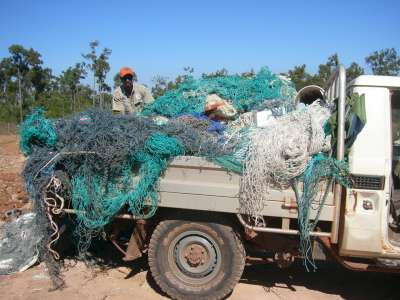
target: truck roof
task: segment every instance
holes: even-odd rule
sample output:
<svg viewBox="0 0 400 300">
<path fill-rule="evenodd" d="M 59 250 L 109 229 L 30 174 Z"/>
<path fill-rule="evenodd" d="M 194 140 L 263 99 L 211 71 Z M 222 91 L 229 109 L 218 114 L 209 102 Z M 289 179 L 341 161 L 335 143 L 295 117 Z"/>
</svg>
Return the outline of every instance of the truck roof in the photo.
<svg viewBox="0 0 400 300">
<path fill-rule="evenodd" d="M 366 86 L 385 87 L 400 88 L 400 77 L 398 76 L 389 76 L 367 75 L 361 75 L 355 79 L 350 82 L 347 87 L 362 86 Z"/>
</svg>

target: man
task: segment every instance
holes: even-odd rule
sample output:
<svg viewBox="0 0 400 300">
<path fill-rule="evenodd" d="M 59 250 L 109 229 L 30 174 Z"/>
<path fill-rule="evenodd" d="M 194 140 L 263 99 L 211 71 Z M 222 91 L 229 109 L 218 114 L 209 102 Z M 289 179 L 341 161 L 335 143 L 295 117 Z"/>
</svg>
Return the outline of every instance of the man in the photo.
<svg viewBox="0 0 400 300">
<path fill-rule="evenodd" d="M 142 85 L 132 82 L 135 74 L 131 68 L 127 67 L 122 67 L 119 74 L 122 84 L 121 86 L 115 89 L 112 104 L 112 108 L 113 112 L 124 114 L 129 114 L 134 113 L 141 112 L 145 104 L 148 104 L 154 101 L 154 100 L 150 92 Z"/>
</svg>

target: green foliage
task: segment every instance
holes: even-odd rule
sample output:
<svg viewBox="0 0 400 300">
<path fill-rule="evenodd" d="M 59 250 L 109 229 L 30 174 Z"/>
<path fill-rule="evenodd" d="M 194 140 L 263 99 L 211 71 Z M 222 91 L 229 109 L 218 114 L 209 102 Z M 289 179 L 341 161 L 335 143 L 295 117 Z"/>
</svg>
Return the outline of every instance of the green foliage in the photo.
<svg viewBox="0 0 400 300">
<path fill-rule="evenodd" d="M 376 51 L 369 55 L 365 60 L 371 69 L 374 75 L 384 75 L 395 76 L 399 74 L 400 70 L 400 58 L 397 53 L 397 51 L 393 48 L 387 48 L 387 49 Z"/>
<path fill-rule="evenodd" d="M 74 92 L 77 90 L 78 86 L 80 83 L 81 79 L 84 79 L 87 74 L 83 63 L 76 63 L 74 67 L 70 67 L 63 71 L 59 79 L 62 88 L 67 91 L 70 92 Z"/>
<path fill-rule="evenodd" d="M 76 112 L 77 108 L 77 96 L 78 90 L 80 86 L 80 81 L 85 78 L 86 74 L 85 65 L 82 63 L 76 63 L 74 67 L 70 67 L 66 70 L 62 72 L 61 76 L 59 78 L 59 82 L 61 91 L 68 95 L 71 95 L 71 103 L 72 111 Z"/>
<path fill-rule="evenodd" d="M 306 65 L 304 64 L 299 66 L 295 66 L 293 70 L 289 70 L 288 75 L 292 81 L 295 85 L 297 90 L 299 90 L 305 86 L 313 84 L 313 76 L 306 72 Z"/>
<path fill-rule="evenodd" d="M 222 69 L 216 71 L 208 74 L 207 73 L 203 73 L 202 76 L 203 79 L 207 79 L 219 77 L 226 76 L 228 75 L 228 70 L 226 68 L 222 68 Z"/>
<path fill-rule="evenodd" d="M 19 114 L 18 110 L 16 108 L 15 104 L 7 102 L 5 103 L 0 103 L 0 123 L 16 123 L 18 122 Z"/>
<path fill-rule="evenodd" d="M 111 54 L 112 50 L 108 48 L 103 48 L 100 54 L 97 53 L 97 49 L 100 43 L 96 40 L 89 44 L 91 49 L 89 53 L 83 55 L 83 58 L 89 62 L 87 66 L 92 72 L 98 86 L 98 89 L 100 93 L 103 91 L 110 91 L 110 87 L 105 83 L 106 76 L 110 69 L 110 66 L 108 61 Z"/>
<path fill-rule="evenodd" d="M 184 82 L 189 79 L 194 72 L 194 68 L 187 66 L 189 67 L 184 67 L 184 71 L 185 73 L 176 77 L 175 80 L 170 81 L 169 82 L 167 77 L 159 76 L 154 77 L 153 80 L 154 85 L 152 89 L 152 93 L 154 98 L 157 98 L 164 95 L 166 92 L 177 88 L 178 86 Z"/>
<path fill-rule="evenodd" d="M 309 85 L 317 85 L 323 88 L 326 86 L 327 82 L 332 75 L 335 69 L 339 66 L 340 62 L 337 52 L 329 57 L 325 64 L 320 64 L 318 68 L 318 72 L 315 74 L 309 74 L 306 70 L 306 64 L 295 66 L 293 70 L 289 70 L 287 74 L 295 85 L 297 90 Z M 364 74 L 364 70 L 361 66 L 354 62 L 350 66 L 346 71 L 347 75 L 347 80 L 348 82 L 363 74 Z"/>
<path fill-rule="evenodd" d="M 165 94 L 168 90 L 168 79 L 169 78 L 158 75 L 159 76 L 155 76 L 152 80 L 154 84 L 154 85 L 151 90 L 153 97 L 157 98 Z"/>
<path fill-rule="evenodd" d="M 43 68 L 39 66 L 36 66 L 32 68 L 28 74 L 28 81 L 31 82 L 36 91 L 35 96 L 36 98 L 40 94 L 48 90 L 49 86 L 53 76 L 52 75 L 52 70 L 48 68 Z"/>
<path fill-rule="evenodd" d="M 44 92 L 50 81 L 52 77 L 52 73 L 51 69 L 42 67 L 43 62 L 41 59 L 41 54 L 33 49 L 26 49 L 20 45 L 13 45 L 9 47 L 9 51 L 10 55 L 9 59 L 5 61 L 6 68 L 9 68 L 8 72 L 9 76 L 21 80 L 22 88 L 25 90 L 34 89 L 35 96 L 40 93 Z"/>
<path fill-rule="evenodd" d="M 50 83 L 53 79 L 51 68 L 45 68 L 42 66 L 43 62 L 41 58 L 41 54 L 31 48 L 27 49 L 20 45 L 10 45 L 9 50 L 10 56 L 3 58 L 0 62 L 0 77 L 1 95 L 0 99 L 2 109 L 8 112 L 7 116 L 2 115 L 0 121 L 17 122 L 19 114 L 19 119 L 21 122 L 23 117 L 29 110 L 31 105 L 44 93 L 48 92 L 51 86 Z M 14 113 L 18 110 L 18 115 Z"/>
<path fill-rule="evenodd" d="M 240 74 L 241 77 L 248 78 L 253 78 L 256 74 L 253 68 L 251 68 L 250 71 L 247 71 Z"/>
<path fill-rule="evenodd" d="M 111 87 L 106 83 L 106 79 L 107 75 L 110 70 L 110 66 L 108 61 L 111 54 L 112 50 L 108 48 L 104 48 L 98 55 L 97 50 L 99 45 L 99 41 L 95 40 L 89 44 L 90 48 L 90 52 L 81 56 L 88 61 L 87 67 L 93 74 L 93 91 L 98 93 L 98 98 L 94 93 L 92 100 L 95 107 L 97 98 L 99 101 L 99 105 L 101 109 L 106 108 L 105 104 L 104 93 L 107 92 L 111 92 Z M 96 82 L 97 84 L 97 91 L 96 88 Z"/>
<path fill-rule="evenodd" d="M 354 62 L 346 69 L 346 76 L 347 82 L 349 82 L 353 80 L 359 76 L 364 74 L 364 70 L 361 66 Z"/>
<path fill-rule="evenodd" d="M 45 108 L 47 112 L 47 116 L 54 117 L 62 117 L 73 112 L 85 110 L 92 105 L 90 99 L 93 95 L 93 90 L 88 87 L 81 84 L 81 80 L 85 78 L 86 74 L 86 65 L 83 63 L 77 63 L 63 71 L 59 77 L 53 77 L 51 68 L 44 68 L 42 59 L 40 53 L 31 48 L 27 49 L 20 45 L 11 45 L 9 48 L 10 55 L 0 60 L 0 122 L 18 123 L 24 116 L 36 107 L 41 106 Z M 102 70 L 107 70 L 106 62 L 111 51 L 106 48 L 96 61 Z M 104 107 L 111 107 L 111 95 L 107 94 L 108 88 L 102 85 L 101 99 Z M 105 80 L 104 73 L 100 80 Z M 98 75 L 99 68 L 96 69 Z"/>
</svg>

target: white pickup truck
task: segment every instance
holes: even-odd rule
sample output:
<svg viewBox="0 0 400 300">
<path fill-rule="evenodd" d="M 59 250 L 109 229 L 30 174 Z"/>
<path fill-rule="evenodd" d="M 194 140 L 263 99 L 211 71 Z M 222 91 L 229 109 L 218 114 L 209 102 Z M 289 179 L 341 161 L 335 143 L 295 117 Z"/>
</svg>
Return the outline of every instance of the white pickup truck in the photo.
<svg viewBox="0 0 400 300">
<path fill-rule="evenodd" d="M 248 223 L 246 217 L 239 214 L 239 192 L 240 176 L 227 171 L 216 165 L 196 157 L 178 157 L 169 166 L 159 185 L 159 207 L 155 216 L 148 220 L 135 220 L 136 224 L 126 251 L 120 248 L 125 254 L 124 260 L 132 260 L 147 252 L 151 272 L 156 282 L 166 294 L 176 299 L 221 299 L 231 292 L 242 275 L 246 259 L 254 257 L 275 261 L 280 267 L 287 267 L 299 254 L 299 245 L 297 221 L 297 204 L 293 190 L 271 190 L 261 214 L 265 220 L 256 226 Z M 338 100 L 337 159 L 343 160 L 344 154 L 346 95 L 357 93 L 365 96 L 366 124 L 351 147 L 348 157 L 353 186 L 347 189 L 335 183 L 330 191 L 320 213 L 318 225 L 313 232 L 312 255 L 315 260 L 334 259 L 347 268 L 363 271 L 385 271 L 395 272 L 400 270 L 400 234 L 397 208 L 400 201 L 400 180 L 393 173 L 399 158 L 400 106 L 400 77 L 362 75 L 346 85 L 346 76 L 344 67 L 340 65 L 324 92 L 325 101 Z M 311 210 L 310 219 L 316 218 L 316 210 Z M 118 218 L 135 219 L 128 215 L 120 215 Z"/>
</svg>

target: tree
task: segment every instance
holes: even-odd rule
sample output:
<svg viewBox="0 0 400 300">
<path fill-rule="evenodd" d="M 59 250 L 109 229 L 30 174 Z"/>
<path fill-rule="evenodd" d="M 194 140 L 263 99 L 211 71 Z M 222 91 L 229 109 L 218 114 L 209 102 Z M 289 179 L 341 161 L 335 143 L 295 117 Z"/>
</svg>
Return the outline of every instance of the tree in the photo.
<svg viewBox="0 0 400 300">
<path fill-rule="evenodd" d="M 333 72 L 339 65 L 340 61 L 337 53 L 334 54 L 330 56 L 325 64 L 320 64 L 318 70 L 318 72 L 312 79 L 313 84 L 315 84 L 321 87 L 324 87 L 327 83 L 333 73 Z"/>
<path fill-rule="evenodd" d="M 293 83 L 294 83 L 297 90 L 299 90 L 305 86 L 310 85 L 312 80 L 312 76 L 308 73 L 306 71 L 306 66 L 304 63 L 303 65 L 295 66 L 293 70 L 288 70 L 288 75 Z"/>
<path fill-rule="evenodd" d="M 154 85 L 151 90 L 152 94 L 154 98 L 157 98 L 165 94 L 165 93 L 168 89 L 168 78 L 163 76 L 158 75 L 153 78 L 152 81 L 154 84 Z"/>
<path fill-rule="evenodd" d="M 163 95 L 169 90 L 175 89 L 179 85 L 187 80 L 191 77 L 194 72 L 194 68 L 189 66 L 183 68 L 184 72 L 184 74 L 179 75 L 174 79 L 176 80 L 168 81 L 168 77 L 160 76 L 155 76 L 152 81 L 155 84 L 152 88 L 152 92 L 154 99 Z"/>
<path fill-rule="evenodd" d="M 13 86 L 13 82 L 11 80 L 11 65 L 12 63 L 11 58 L 7 57 L 8 58 L 3 58 L 0 62 L 0 102 L 4 102 L 4 103 L 8 101 L 8 97 L 11 93 L 11 92 L 10 88 Z"/>
<path fill-rule="evenodd" d="M 256 76 L 256 74 L 253 68 L 251 68 L 250 71 L 247 71 L 240 74 L 241 77 L 248 78 L 254 78 L 252 77 Z"/>
<path fill-rule="evenodd" d="M 84 79 L 87 73 L 86 72 L 85 67 L 83 63 L 76 63 L 74 67 L 70 67 L 64 71 L 62 73 L 59 79 L 60 84 L 62 89 L 64 90 L 71 95 L 71 109 L 74 113 L 76 111 L 77 95 L 77 94 L 81 79 Z"/>
<path fill-rule="evenodd" d="M 400 59 L 398 55 L 397 56 L 397 51 L 393 48 L 388 48 L 378 51 L 374 52 L 365 58 L 366 63 L 371 68 L 374 75 L 384 75 L 395 76 L 399 74 L 400 70 Z"/>
<path fill-rule="evenodd" d="M 204 73 L 201 75 L 203 79 L 218 77 L 223 76 L 227 76 L 228 74 L 228 70 L 225 68 L 223 68 L 221 69 L 211 73 Z"/>
<path fill-rule="evenodd" d="M 361 66 L 354 62 L 346 69 L 346 77 L 348 83 L 359 76 L 364 74 L 364 70 Z"/>
<path fill-rule="evenodd" d="M 33 90 L 34 88 L 35 94 L 35 100 L 38 96 L 38 95 L 44 92 L 50 87 L 50 83 L 53 78 L 52 71 L 50 68 L 43 68 L 40 66 L 35 66 L 27 73 L 28 80 L 32 85 Z"/>
<path fill-rule="evenodd" d="M 99 41 L 95 40 L 89 44 L 91 51 L 83 56 L 89 63 L 87 65 L 89 69 L 93 72 L 93 90 L 96 91 L 96 82 L 98 87 L 97 90 L 100 96 L 100 107 L 103 108 L 103 91 L 110 91 L 111 89 L 105 82 L 107 74 L 110 70 L 110 66 L 108 61 L 111 54 L 112 50 L 108 48 L 103 48 L 102 52 L 98 56 L 97 49 L 99 45 Z M 93 105 L 95 105 L 95 95 L 93 98 Z"/>
<path fill-rule="evenodd" d="M 33 87 L 36 93 L 44 89 L 45 79 L 49 77 L 49 69 L 44 70 L 41 66 L 42 65 L 41 54 L 31 48 L 27 49 L 20 45 L 14 44 L 9 47 L 10 59 L 11 64 L 8 66 L 10 67 L 9 74 L 16 79 L 18 88 L 17 99 L 20 115 L 20 122 L 23 118 L 23 94 L 29 94 L 29 88 Z"/>
</svg>

